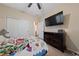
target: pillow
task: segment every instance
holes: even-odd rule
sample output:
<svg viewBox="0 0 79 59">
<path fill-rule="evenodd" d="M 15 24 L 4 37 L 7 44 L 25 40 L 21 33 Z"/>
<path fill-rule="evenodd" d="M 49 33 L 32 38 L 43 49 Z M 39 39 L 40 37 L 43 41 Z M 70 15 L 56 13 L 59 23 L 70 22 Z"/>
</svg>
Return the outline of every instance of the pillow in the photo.
<svg viewBox="0 0 79 59">
<path fill-rule="evenodd" d="M 0 43 L 1 45 L 4 41 L 5 43 L 10 39 L 8 39 L 1 35 L 0 38 Z"/>
<path fill-rule="evenodd" d="M 0 38 L 0 44 L 1 44 L 7 39 L 1 35 Z"/>
</svg>

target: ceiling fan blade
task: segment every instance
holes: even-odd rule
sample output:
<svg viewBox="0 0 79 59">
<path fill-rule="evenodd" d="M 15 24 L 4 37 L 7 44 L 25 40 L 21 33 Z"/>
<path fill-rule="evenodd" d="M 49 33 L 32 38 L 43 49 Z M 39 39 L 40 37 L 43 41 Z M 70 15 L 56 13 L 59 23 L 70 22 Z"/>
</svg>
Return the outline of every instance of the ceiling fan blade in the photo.
<svg viewBox="0 0 79 59">
<path fill-rule="evenodd" d="M 28 7 L 31 7 L 32 3 L 29 3 Z"/>
<path fill-rule="evenodd" d="M 41 7 L 39 3 L 37 3 L 38 8 L 41 9 Z"/>
</svg>

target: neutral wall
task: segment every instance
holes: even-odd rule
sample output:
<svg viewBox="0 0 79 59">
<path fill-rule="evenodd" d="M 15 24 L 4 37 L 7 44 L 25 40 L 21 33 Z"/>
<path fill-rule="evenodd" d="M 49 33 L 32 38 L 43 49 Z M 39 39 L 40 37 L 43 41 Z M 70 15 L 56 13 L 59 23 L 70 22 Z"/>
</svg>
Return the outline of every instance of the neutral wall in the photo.
<svg viewBox="0 0 79 59">
<path fill-rule="evenodd" d="M 58 5 L 54 8 L 52 9 L 54 10 L 52 10 L 44 16 L 46 17 L 44 18 L 50 17 L 48 16 L 54 15 L 54 14 L 59 12 L 62 11 L 64 12 L 64 25 L 59 26 L 45 27 L 45 31 L 51 31 L 49 32 L 57 31 L 59 29 L 64 29 L 65 30 L 67 34 L 66 39 L 67 37 L 66 42 L 67 48 L 78 53 L 79 53 L 79 26 L 78 28 L 79 24 L 79 4 L 56 4 Z"/>
<path fill-rule="evenodd" d="M 22 12 L 24 11 L 20 11 L 16 9 L 7 7 L 1 4 L 0 5 L 0 30 L 4 28 L 6 28 L 6 21 L 7 17 L 9 17 L 19 19 L 23 19 L 27 20 L 31 22 L 29 25 L 29 27 L 31 31 L 32 34 L 34 34 L 34 26 L 33 25 L 34 19 L 35 18 L 27 13 Z"/>
<path fill-rule="evenodd" d="M 6 21 L 4 17 L 0 17 L 0 30 L 2 30 L 5 26 L 6 28 L 5 23 Z"/>
</svg>

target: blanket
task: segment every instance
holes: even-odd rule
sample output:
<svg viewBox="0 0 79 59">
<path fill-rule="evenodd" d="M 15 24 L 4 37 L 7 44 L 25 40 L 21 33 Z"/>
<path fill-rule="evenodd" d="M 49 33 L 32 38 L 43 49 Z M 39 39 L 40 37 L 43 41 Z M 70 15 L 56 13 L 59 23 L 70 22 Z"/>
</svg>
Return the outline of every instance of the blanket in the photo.
<svg viewBox="0 0 79 59">
<path fill-rule="evenodd" d="M 12 38 L 5 42 L 3 41 L 0 45 L 0 56 L 43 56 L 47 53 L 48 49 L 46 43 L 42 40 L 36 37 L 31 36 L 33 37 L 30 38 L 26 37 L 22 38 L 24 37 L 21 38 L 13 39 Z"/>
</svg>

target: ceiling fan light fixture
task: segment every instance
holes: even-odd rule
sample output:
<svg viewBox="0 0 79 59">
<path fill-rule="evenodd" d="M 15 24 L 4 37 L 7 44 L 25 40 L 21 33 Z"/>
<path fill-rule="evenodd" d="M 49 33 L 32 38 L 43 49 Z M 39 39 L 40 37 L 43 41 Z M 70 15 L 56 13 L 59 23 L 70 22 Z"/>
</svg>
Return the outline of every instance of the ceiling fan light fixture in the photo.
<svg viewBox="0 0 79 59">
<path fill-rule="evenodd" d="M 40 11 L 41 8 L 40 3 L 36 3 L 37 6 Z M 33 3 L 29 3 L 28 7 L 30 8 L 32 4 Z"/>
<path fill-rule="evenodd" d="M 32 3 L 29 3 L 28 7 L 31 7 Z"/>
<path fill-rule="evenodd" d="M 39 3 L 37 3 L 38 8 L 41 9 L 41 7 Z"/>
</svg>

